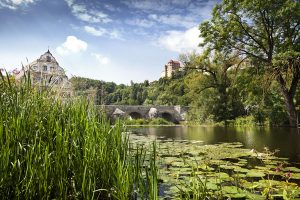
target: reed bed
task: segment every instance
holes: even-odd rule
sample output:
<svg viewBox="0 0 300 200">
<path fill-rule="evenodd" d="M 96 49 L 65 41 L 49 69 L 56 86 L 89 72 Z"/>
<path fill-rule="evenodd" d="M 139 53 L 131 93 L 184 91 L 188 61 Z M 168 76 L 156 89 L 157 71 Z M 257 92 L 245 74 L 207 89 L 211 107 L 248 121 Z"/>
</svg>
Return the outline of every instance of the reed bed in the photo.
<svg viewBox="0 0 300 200">
<path fill-rule="evenodd" d="M 150 160 L 150 168 L 145 166 L 146 156 L 145 149 L 137 147 L 133 150 L 127 135 L 122 133 L 124 128 L 119 124 L 111 126 L 108 120 L 91 105 L 87 101 L 81 100 L 62 101 L 56 98 L 49 90 L 32 87 L 28 78 L 21 84 L 17 84 L 7 75 L 0 74 L 0 193 L 0 199 L 122 199 L 148 198 L 157 199 L 157 181 L 155 161 Z"/>
</svg>

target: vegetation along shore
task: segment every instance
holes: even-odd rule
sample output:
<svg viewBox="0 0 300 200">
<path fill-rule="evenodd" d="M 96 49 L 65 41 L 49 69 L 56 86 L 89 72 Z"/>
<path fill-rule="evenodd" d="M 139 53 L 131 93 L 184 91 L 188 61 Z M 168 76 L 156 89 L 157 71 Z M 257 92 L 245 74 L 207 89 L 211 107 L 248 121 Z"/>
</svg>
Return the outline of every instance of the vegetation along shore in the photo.
<svg viewBox="0 0 300 200">
<path fill-rule="evenodd" d="M 18 75 L 0 70 L 0 199 L 67 199 L 131 200 L 146 199 L 152 200 L 165 199 L 210 199 L 215 200 L 220 199 L 287 200 L 300 198 L 300 180 L 299 145 L 300 79 L 300 4 L 298 0 L 224 0 L 214 6 L 210 18 L 199 25 L 201 53 L 196 51 L 179 55 L 180 62 L 171 60 L 165 67 L 165 76 L 155 81 L 147 81 L 126 85 L 80 77 L 73 77 L 69 79 L 49 50 L 33 63 L 25 66 Z M 198 128 L 189 136 L 183 136 L 182 130 L 175 126 L 175 133 L 162 134 L 168 127 L 182 121 L 187 124 L 207 124 L 227 126 L 286 126 L 290 139 L 270 128 L 264 136 L 262 131 L 252 137 L 253 131 L 249 129 L 240 131 L 237 137 L 224 128 L 218 130 L 227 131 L 221 137 L 212 129 L 203 129 L 205 141 L 197 140 Z M 81 20 L 104 21 L 107 15 L 71 1 L 66 1 Z M 148 135 L 141 131 L 133 133 L 135 125 L 150 126 L 162 126 L 158 133 L 151 127 Z M 84 26 L 96 36 L 118 37 L 105 30 Z M 281 145 L 284 140 L 286 145 L 294 145 L 289 149 L 293 152 L 286 157 L 278 155 L 277 147 L 285 153 Z M 141 113 L 127 114 L 125 108 L 134 105 Z M 59 50 L 67 55 L 69 46 L 67 40 Z M 111 108 L 115 116 L 110 118 L 101 108 Z M 270 139 L 273 133 L 278 139 L 272 149 L 267 146 L 273 144 Z M 169 74 L 168 68 L 170 63 L 176 64 L 176 69 Z M 80 40 L 81 47 L 86 50 L 87 44 Z M 104 56 L 92 53 L 99 60 Z M 7 3 L 0 2 L 0 6 L 9 7 Z M 73 41 L 77 38 L 69 35 L 69 40 Z M 122 110 L 112 105 L 123 105 Z M 116 10 L 107 5 L 106 10 Z M 157 16 L 151 15 L 153 19 L 160 20 Z M 73 30 L 82 30 L 73 25 Z M 183 127 L 187 133 L 189 127 Z M 25 1 L 27 6 L 32 1 Z M 95 18 L 96 14 L 103 18 Z M 185 64 L 181 69 L 180 63 Z M 108 18 L 107 23 L 113 21 Z"/>
</svg>

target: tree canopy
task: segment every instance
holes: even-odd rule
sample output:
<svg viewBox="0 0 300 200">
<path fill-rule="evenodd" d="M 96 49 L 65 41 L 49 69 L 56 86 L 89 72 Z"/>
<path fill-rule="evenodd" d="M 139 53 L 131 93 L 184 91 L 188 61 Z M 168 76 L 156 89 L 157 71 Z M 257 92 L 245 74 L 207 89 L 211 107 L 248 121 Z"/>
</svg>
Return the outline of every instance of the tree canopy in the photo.
<svg viewBox="0 0 300 200">
<path fill-rule="evenodd" d="M 290 125 L 295 126 L 297 118 L 296 108 L 294 102 L 295 95 L 300 78 L 300 32 L 300 2 L 293 0 L 224 0 L 223 2 L 215 6 L 212 19 L 201 24 L 200 27 L 201 35 L 204 39 L 201 45 L 211 50 L 216 50 L 226 52 L 237 52 L 241 58 L 250 61 L 253 66 L 260 68 L 272 78 L 278 82 L 282 96 L 284 97 L 287 112 L 289 117 Z"/>
</svg>

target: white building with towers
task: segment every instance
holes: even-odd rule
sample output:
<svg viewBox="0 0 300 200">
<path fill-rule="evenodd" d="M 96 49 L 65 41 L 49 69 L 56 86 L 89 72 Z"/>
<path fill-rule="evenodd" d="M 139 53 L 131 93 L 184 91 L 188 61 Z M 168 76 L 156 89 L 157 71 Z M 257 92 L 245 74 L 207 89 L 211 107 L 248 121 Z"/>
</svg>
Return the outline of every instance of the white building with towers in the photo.
<svg viewBox="0 0 300 200">
<path fill-rule="evenodd" d="M 36 60 L 27 65 L 22 67 L 23 68 L 19 71 L 15 71 L 14 73 L 16 80 L 20 80 L 25 77 L 29 75 L 32 84 L 35 85 L 41 86 L 50 87 L 57 91 L 63 96 L 71 96 L 73 92 L 72 87 L 72 85 L 68 79 L 63 68 L 59 66 L 59 64 L 58 63 L 49 50 L 48 50 Z"/>
</svg>

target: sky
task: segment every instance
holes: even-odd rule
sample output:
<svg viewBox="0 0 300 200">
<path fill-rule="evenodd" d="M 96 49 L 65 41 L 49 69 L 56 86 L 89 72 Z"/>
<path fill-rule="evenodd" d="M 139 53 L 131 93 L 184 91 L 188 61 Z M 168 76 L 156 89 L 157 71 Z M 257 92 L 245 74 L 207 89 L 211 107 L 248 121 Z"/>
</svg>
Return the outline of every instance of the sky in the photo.
<svg viewBox="0 0 300 200">
<path fill-rule="evenodd" d="M 35 60 L 49 49 L 58 62 L 65 70 L 68 76 L 77 76 L 128 84 L 131 80 L 135 82 L 151 81 L 159 79 L 166 63 L 171 59 L 178 59 L 179 54 L 193 51 L 202 52 L 198 46 L 200 42 L 198 26 L 202 21 L 210 19 L 212 8 L 220 0 L 0 0 L 0 68 L 4 68 L 10 71 L 16 68 L 21 69 L 22 64 L 25 65 Z"/>
</svg>

